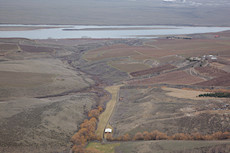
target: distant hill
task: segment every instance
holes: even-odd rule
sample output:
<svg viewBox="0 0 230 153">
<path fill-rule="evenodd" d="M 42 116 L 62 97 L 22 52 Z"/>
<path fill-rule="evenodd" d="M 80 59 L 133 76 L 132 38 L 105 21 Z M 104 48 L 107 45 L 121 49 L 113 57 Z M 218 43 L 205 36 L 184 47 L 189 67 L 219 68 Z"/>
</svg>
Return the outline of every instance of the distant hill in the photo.
<svg viewBox="0 0 230 153">
<path fill-rule="evenodd" d="M 146 25 L 150 24 L 177 25 L 199 25 L 222 26 L 230 26 L 230 5 L 228 0 L 200 0 L 180 1 L 178 0 L 174 3 L 166 3 L 162 0 L 65 0 L 67 1 L 59 0 L 48 0 L 50 1 L 42 0 L 0 0 L 0 23 L 23 24 L 81 24 L 88 25 L 86 24 L 97 25 Z"/>
</svg>

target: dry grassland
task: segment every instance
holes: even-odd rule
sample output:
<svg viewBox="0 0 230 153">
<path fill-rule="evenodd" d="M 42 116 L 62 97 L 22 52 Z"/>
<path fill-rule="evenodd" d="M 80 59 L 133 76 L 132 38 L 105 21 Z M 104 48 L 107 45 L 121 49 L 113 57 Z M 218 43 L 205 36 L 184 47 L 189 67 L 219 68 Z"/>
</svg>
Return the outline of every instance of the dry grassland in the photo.
<svg viewBox="0 0 230 153">
<path fill-rule="evenodd" d="M 108 64 L 115 68 L 121 71 L 129 73 L 138 71 L 143 70 L 150 68 L 148 65 L 140 63 L 126 63 L 112 62 L 114 63 L 110 63 Z"/>
<path fill-rule="evenodd" d="M 116 147 L 116 153 L 124 152 L 127 153 L 134 153 L 132 152 L 141 153 L 205 153 L 220 153 L 220 152 L 224 153 L 228 153 L 228 152 L 230 148 L 230 142 L 228 141 L 141 141 L 137 142 L 125 142 Z"/>
<path fill-rule="evenodd" d="M 115 48 L 117 49 L 112 49 L 103 51 L 95 54 L 94 52 L 94 54 L 88 53 L 91 54 L 91 55 L 86 56 L 85 58 L 88 60 L 96 61 L 105 59 L 110 58 L 121 57 L 125 57 L 137 55 L 139 54 L 135 52 L 131 49 L 121 48 L 122 49 L 117 48 L 119 49 Z"/>
<path fill-rule="evenodd" d="M 194 84 L 196 85 L 203 86 L 223 86 L 227 87 L 230 86 L 230 73 L 228 73 L 228 74 L 220 76 L 221 77 L 214 78 L 210 80 L 198 83 Z"/>
<path fill-rule="evenodd" d="M 87 148 L 90 149 L 95 149 L 101 153 L 113 153 L 115 152 L 115 148 L 121 144 L 119 143 L 115 143 L 103 144 L 95 142 L 92 142 L 88 144 Z"/>
<path fill-rule="evenodd" d="M 200 74 L 211 77 L 219 77 L 227 74 L 228 73 L 220 69 L 214 67 L 208 66 L 205 67 L 197 67 L 194 69 L 200 73 Z"/>
<path fill-rule="evenodd" d="M 17 50 L 18 49 L 18 45 L 12 44 L 0 44 L 0 51 L 4 51 Z"/>
<path fill-rule="evenodd" d="M 1 55 L 0 70 L 0 111 L 0 128 L 3 129 L 0 133 L 0 152 L 4 149 L 3 145 L 9 147 L 7 152 L 14 152 L 15 144 L 22 148 L 17 150 L 23 152 L 28 145 L 42 144 L 46 143 L 52 147 L 57 145 L 61 148 L 69 143 L 70 138 L 80 124 L 86 117 L 87 112 L 99 103 L 96 103 L 101 96 L 99 91 L 93 91 L 88 88 L 94 86 L 94 82 L 89 76 L 96 80 L 99 87 L 106 85 L 111 85 L 105 88 L 111 95 L 111 100 L 107 103 L 105 111 L 100 116 L 96 134 L 102 138 L 106 127 L 113 128 L 113 132 L 114 136 L 119 136 L 126 133 L 132 135 L 138 132 L 158 130 L 169 134 L 199 132 L 203 134 L 212 133 L 218 131 L 229 131 L 229 110 L 225 105 L 230 103 L 226 99 L 204 98 L 197 98 L 198 95 L 207 92 L 170 88 L 162 88 L 157 86 L 151 87 L 150 85 L 163 83 L 167 84 L 184 85 L 196 84 L 201 86 L 206 85 L 218 85 L 229 86 L 229 80 L 230 76 L 218 68 L 224 69 L 229 67 L 228 62 L 229 48 L 230 50 L 229 40 L 203 40 L 199 39 L 185 40 L 167 40 L 160 39 L 144 44 L 142 40 L 138 41 L 106 40 L 90 40 L 86 39 L 78 40 L 39 40 L 35 41 L 15 39 L 1 40 L 0 48 L 7 54 Z M 197 71 L 206 75 L 212 75 L 217 78 L 206 82 L 197 76 L 194 76 L 186 72 L 193 66 L 185 57 L 204 55 L 205 54 L 219 54 L 224 60 L 215 62 L 222 65 L 217 65 L 217 68 L 197 68 Z M 143 148 L 143 152 L 151 151 L 151 147 L 156 145 L 135 142 L 134 147 L 138 147 Z M 129 81 L 131 77 L 126 73 L 135 72 L 142 79 Z M 114 85 L 127 81 L 130 85 L 120 89 L 121 85 Z M 159 73 L 149 78 L 142 77 L 142 74 Z M 163 65 L 154 69 L 149 69 L 145 64 L 152 66 Z M 49 151 L 51 150 L 45 147 L 41 152 Z M 128 153 L 130 148 L 124 147 L 120 150 L 126 149 Z M 35 147 L 28 148 L 29 152 Z M 160 145 L 160 147 L 165 147 L 168 145 Z M 180 69 L 177 72 L 174 68 Z M 133 144 L 123 143 L 132 146 Z M 16 45 L 20 43 L 20 48 Z M 40 42 L 44 44 L 35 44 Z M 53 152 L 57 149 L 51 149 Z M 125 44 L 117 44 L 121 42 Z M 141 148 L 137 151 L 141 152 Z"/>
<path fill-rule="evenodd" d="M 0 66 L 1 72 L 0 79 L 1 83 L 0 94 L 0 100 L 9 99 L 14 99 L 18 97 L 26 97 L 24 96 L 33 97 L 43 97 L 53 95 L 61 94 L 65 92 L 78 91 L 89 86 L 80 75 L 72 70 L 67 68 L 60 60 L 52 59 L 44 59 L 40 60 L 17 60 L 11 61 L 1 62 Z M 92 80 L 87 80 L 92 83 Z"/>
<path fill-rule="evenodd" d="M 16 72 L 4 71 L 0 71 L 0 86 L 3 87 L 31 87 L 43 85 L 47 84 L 53 81 L 53 79 L 51 79 L 55 77 L 55 75 L 49 74 L 38 73 L 24 72 Z"/>
<path fill-rule="evenodd" d="M 152 45 L 156 46 L 161 49 L 155 50 L 153 51 L 155 52 L 141 51 L 140 50 L 141 53 L 150 55 L 154 56 L 158 56 L 175 55 L 182 55 L 187 57 L 190 56 L 196 56 L 204 54 L 211 54 L 209 53 L 218 54 L 227 54 L 224 52 L 230 49 L 229 40 L 204 40 L 200 39 L 184 40 L 167 40 L 163 39 L 161 40 L 150 42 L 148 42 L 148 45 Z"/>
<path fill-rule="evenodd" d="M 136 76 L 140 76 L 149 74 L 154 73 L 160 73 L 164 71 L 176 68 L 176 67 L 169 64 L 165 64 L 167 65 L 164 65 L 148 69 L 143 70 L 141 71 L 137 71 L 130 74 L 135 77 Z"/>
<path fill-rule="evenodd" d="M 143 79 L 132 81 L 129 82 L 129 84 L 136 85 L 141 85 L 158 84 L 162 83 L 175 84 L 194 84 L 196 82 L 202 82 L 203 80 L 203 79 L 193 76 L 183 71 L 174 71 L 176 72 L 172 72 L 164 74 L 159 75 L 151 78 Z"/>
<path fill-rule="evenodd" d="M 198 95 L 208 93 L 206 92 L 191 90 L 179 89 L 175 88 L 163 87 L 162 89 L 166 91 L 168 91 L 170 92 L 166 93 L 166 95 L 178 98 L 182 98 L 186 99 L 197 100 L 212 99 L 216 99 L 212 97 L 198 97 Z"/>
<path fill-rule="evenodd" d="M 48 54 L 49 53 L 54 51 L 54 48 L 43 47 L 39 46 L 40 47 L 36 46 L 23 45 L 19 45 L 19 47 L 20 47 L 22 51 L 29 52 L 36 52 L 34 53 L 44 52 Z"/>
<path fill-rule="evenodd" d="M 94 81 L 89 78 L 85 73 L 79 71 L 67 64 L 66 59 L 69 55 L 73 53 L 73 48 L 66 46 L 42 44 L 32 40 L 16 38 L 18 39 L 10 38 L 12 39 L 0 39 L 1 62 L 0 63 L 0 148 L 0 152 L 9 153 L 21 152 L 26 153 L 33 152 L 37 153 L 42 152 L 57 152 L 69 150 L 70 146 L 70 139 L 80 124 L 86 117 L 86 113 L 96 105 L 98 98 L 95 94 L 90 92 L 84 93 L 80 92 L 94 84 Z M 18 44 L 20 44 L 20 48 L 18 48 Z M 64 56 L 66 58 L 60 58 Z"/>
<path fill-rule="evenodd" d="M 127 133 L 132 136 L 138 132 L 142 132 L 146 131 L 150 132 L 156 130 L 167 133 L 168 135 L 172 135 L 176 133 L 193 133 L 198 132 L 204 134 L 213 133 L 219 131 L 229 131 L 229 108 L 224 105 L 230 104 L 228 99 L 224 99 L 216 98 L 208 99 L 204 98 L 200 99 L 196 99 L 197 94 L 202 92 L 197 91 L 192 92 L 188 91 L 179 90 L 170 88 L 165 90 L 164 88 L 156 87 L 150 88 L 147 86 L 129 86 L 121 89 L 120 93 L 120 97 L 123 99 L 117 103 L 115 111 L 112 116 L 110 122 L 114 129 L 114 137 L 123 135 Z"/>
<path fill-rule="evenodd" d="M 194 56 L 199 56 L 211 54 L 225 55 L 229 55 L 230 44 L 229 40 L 202 39 L 182 40 L 175 39 L 175 40 L 160 39 L 158 40 L 150 41 L 140 46 L 130 46 L 123 44 L 113 45 L 105 47 L 102 47 L 98 49 L 87 52 L 84 56 L 85 59 L 91 61 L 97 61 L 114 58 L 128 57 L 133 60 L 137 60 L 142 62 L 148 59 L 156 59 L 163 63 L 167 62 L 174 60 L 175 62 L 179 59 Z M 182 58 L 178 58 L 178 54 L 180 57 Z"/>
</svg>

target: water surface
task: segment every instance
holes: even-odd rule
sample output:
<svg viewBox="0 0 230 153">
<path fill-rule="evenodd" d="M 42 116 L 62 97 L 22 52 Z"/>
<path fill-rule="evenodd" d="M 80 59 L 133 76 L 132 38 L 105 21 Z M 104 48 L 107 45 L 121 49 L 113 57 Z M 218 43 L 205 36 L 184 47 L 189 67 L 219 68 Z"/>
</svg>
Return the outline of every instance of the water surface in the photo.
<svg viewBox="0 0 230 153">
<path fill-rule="evenodd" d="M 200 27 L 178 26 L 90 26 L 68 25 L 64 25 L 66 26 L 60 25 L 17 25 L 1 24 L 0 26 L 12 26 L 41 27 L 46 27 L 48 26 L 57 28 L 41 29 L 34 30 L 16 31 L 0 31 L 0 38 L 20 37 L 24 38 L 33 39 L 55 39 L 76 38 L 153 38 L 154 36 L 165 35 L 173 35 L 188 34 L 203 33 L 218 32 L 228 30 L 230 30 L 230 27 Z"/>
</svg>

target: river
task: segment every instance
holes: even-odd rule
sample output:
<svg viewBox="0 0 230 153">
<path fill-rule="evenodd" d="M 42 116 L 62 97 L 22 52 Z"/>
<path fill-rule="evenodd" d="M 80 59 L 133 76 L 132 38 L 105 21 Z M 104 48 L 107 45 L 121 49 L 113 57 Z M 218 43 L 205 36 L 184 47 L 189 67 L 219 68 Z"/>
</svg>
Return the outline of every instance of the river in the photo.
<svg viewBox="0 0 230 153">
<path fill-rule="evenodd" d="M 218 32 L 223 31 L 230 30 L 230 27 L 201 27 L 179 26 L 91 26 L 69 25 L 18 25 L 0 24 L 0 27 L 35 27 L 33 28 L 39 27 L 43 27 L 45 28 L 26 30 L 0 31 L 0 38 L 5 38 L 18 37 L 32 39 L 56 39 L 77 38 L 155 38 L 160 35 L 175 35 L 188 34 L 203 33 Z"/>
</svg>

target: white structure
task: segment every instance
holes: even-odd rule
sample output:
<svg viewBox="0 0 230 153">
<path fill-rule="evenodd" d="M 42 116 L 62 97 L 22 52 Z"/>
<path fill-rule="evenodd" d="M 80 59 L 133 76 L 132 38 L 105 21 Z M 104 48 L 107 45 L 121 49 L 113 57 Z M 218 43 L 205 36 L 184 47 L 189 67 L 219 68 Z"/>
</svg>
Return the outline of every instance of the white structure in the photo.
<svg viewBox="0 0 230 153">
<path fill-rule="evenodd" d="M 212 60 L 217 60 L 217 57 L 216 56 L 212 56 L 211 59 Z"/>
<path fill-rule="evenodd" d="M 199 57 L 190 57 L 189 60 L 192 61 L 201 61 L 201 58 Z"/>
<path fill-rule="evenodd" d="M 112 129 L 108 128 L 106 128 L 105 131 L 105 133 L 112 133 Z"/>
<path fill-rule="evenodd" d="M 205 55 L 204 54 L 203 59 L 210 60 L 217 60 L 217 56 L 213 55 Z"/>
</svg>

